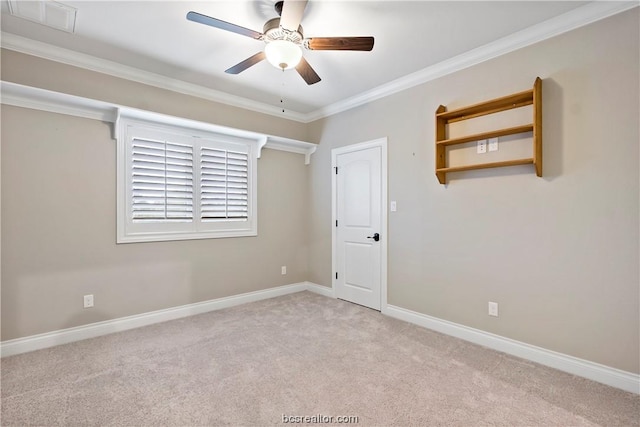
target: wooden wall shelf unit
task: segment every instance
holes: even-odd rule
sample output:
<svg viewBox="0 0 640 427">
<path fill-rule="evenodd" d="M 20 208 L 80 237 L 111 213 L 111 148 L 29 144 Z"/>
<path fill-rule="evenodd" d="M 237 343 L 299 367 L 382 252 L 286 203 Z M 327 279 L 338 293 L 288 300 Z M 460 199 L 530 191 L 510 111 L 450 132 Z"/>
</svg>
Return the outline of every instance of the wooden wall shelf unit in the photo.
<svg viewBox="0 0 640 427">
<path fill-rule="evenodd" d="M 436 176 L 441 184 L 446 184 L 446 173 L 490 168 L 530 164 L 534 165 L 537 176 L 542 177 L 542 80 L 538 77 L 535 81 L 533 88 L 529 90 L 450 111 L 441 105 L 436 112 Z M 533 144 L 532 157 L 528 158 L 451 167 L 447 167 L 447 154 L 446 147 L 481 140 L 522 133 L 533 132 Z M 467 136 L 447 139 L 447 124 L 522 107 L 533 104 L 533 120 L 531 124 L 499 129 Z"/>
</svg>

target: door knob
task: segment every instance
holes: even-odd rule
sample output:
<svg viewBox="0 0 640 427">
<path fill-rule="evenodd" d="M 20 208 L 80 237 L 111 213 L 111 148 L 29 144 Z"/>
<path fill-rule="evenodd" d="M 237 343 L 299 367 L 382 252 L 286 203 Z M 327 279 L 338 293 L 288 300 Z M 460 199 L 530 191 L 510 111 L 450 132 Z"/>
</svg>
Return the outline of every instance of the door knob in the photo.
<svg viewBox="0 0 640 427">
<path fill-rule="evenodd" d="M 368 239 L 372 239 L 377 242 L 378 240 L 379 242 L 380 237 L 379 233 L 374 233 L 374 235 L 372 236 L 367 236 Z"/>
</svg>

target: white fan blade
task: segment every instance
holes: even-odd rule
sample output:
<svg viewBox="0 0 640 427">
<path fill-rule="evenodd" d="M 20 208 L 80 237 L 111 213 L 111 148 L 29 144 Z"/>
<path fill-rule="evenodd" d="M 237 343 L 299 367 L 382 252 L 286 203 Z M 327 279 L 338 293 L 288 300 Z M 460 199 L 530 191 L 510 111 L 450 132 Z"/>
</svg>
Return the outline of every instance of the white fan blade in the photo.
<svg viewBox="0 0 640 427">
<path fill-rule="evenodd" d="M 307 0 L 285 0 L 283 4 L 283 8 L 280 20 L 280 26 L 285 29 L 291 31 L 297 31 L 302 19 L 303 14 L 307 4 Z"/>
</svg>

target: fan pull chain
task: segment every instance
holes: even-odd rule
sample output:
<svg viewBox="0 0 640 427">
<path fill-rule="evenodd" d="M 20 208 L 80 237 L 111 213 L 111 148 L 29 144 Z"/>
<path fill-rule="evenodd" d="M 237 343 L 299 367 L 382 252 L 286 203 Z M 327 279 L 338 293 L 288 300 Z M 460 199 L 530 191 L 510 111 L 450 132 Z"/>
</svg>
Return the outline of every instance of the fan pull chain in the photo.
<svg viewBox="0 0 640 427">
<path fill-rule="evenodd" d="M 282 81 L 280 91 L 280 108 L 282 109 L 282 113 L 285 113 L 284 95 L 284 88 L 285 84 L 284 77 L 284 69 L 282 69 Z"/>
</svg>

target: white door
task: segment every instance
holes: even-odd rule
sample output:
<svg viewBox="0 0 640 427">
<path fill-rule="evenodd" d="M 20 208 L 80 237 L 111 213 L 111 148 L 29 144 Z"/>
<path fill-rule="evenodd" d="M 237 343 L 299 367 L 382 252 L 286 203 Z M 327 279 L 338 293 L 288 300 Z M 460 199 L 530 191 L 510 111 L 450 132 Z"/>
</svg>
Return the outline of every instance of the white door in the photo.
<svg viewBox="0 0 640 427">
<path fill-rule="evenodd" d="M 386 230 L 386 217 L 384 208 L 386 204 L 386 162 L 383 165 L 383 156 L 386 161 L 386 139 L 332 150 L 335 177 L 333 189 L 335 222 L 334 245 L 335 289 L 336 297 L 378 310 L 381 309 L 383 274 L 386 270 Z"/>
</svg>

